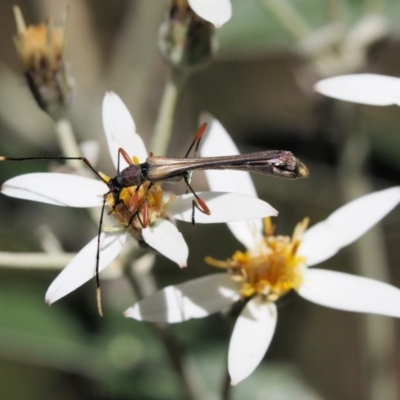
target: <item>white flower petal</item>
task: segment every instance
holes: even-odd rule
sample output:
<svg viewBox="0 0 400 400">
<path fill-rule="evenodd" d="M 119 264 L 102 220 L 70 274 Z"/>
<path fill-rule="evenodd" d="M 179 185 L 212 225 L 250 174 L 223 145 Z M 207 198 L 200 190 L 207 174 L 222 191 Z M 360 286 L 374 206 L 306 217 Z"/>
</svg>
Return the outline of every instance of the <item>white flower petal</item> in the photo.
<svg viewBox="0 0 400 400">
<path fill-rule="evenodd" d="M 205 20 L 215 25 L 216 29 L 220 27 L 230 19 L 232 14 L 232 8 L 230 0 L 188 0 L 189 4 L 193 11 Z"/>
<path fill-rule="evenodd" d="M 176 323 L 186 321 L 193 318 L 202 318 L 225 309 L 235 302 L 239 300 L 238 284 L 232 281 L 226 273 L 218 273 L 189 281 L 179 285 L 167 287 L 160 291 L 140 301 L 125 311 L 124 316 L 139 320 L 153 322 Z"/>
<path fill-rule="evenodd" d="M 208 126 L 200 152 L 202 156 L 207 157 L 236 155 L 240 153 L 232 139 L 220 122 L 214 118 L 209 114 L 204 113 L 201 118 L 201 121 L 207 122 Z M 243 171 L 233 171 L 227 170 L 223 171 L 209 170 L 205 170 L 207 180 L 212 191 L 229 192 L 238 193 L 254 197 L 258 197 L 250 173 Z M 261 240 L 262 224 L 261 218 L 250 221 L 227 222 L 227 226 L 235 237 L 247 248 L 253 248 L 255 244 Z"/>
<path fill-rule="evenodd" d="M 79 147 L 82 155 L 87 158 L 90 162 L 92 166 L 96 165 L 98 161 L 100 153 L 100 146 L 98 141 L 96 140 L 85 140 L 79 144 Z"/>
<path fill-rule="evenodd" d="M 264 301 L 258 296 L 249 301 L 245 307 L 237 320 L 230 340 L 228 356 L 228 368 L 231 379 L 231 384 L 235 385 L 250 375 L 260 363 L 264 356 L 270 344 L 275 330 L 277 319 L 277 309 L 275 303 L 267 302 Z"/>
<path fill-rule="evenodd" d="M 208 112 L 203 112 L 200 117 L 200 124 L 207 123 L 207 127 L 205 132 L 203 135 L 202 142 L 200 150 L 201 155 L 205 157 L 223 156 L 232 155 L 236 155 L 240 154 L 239 150 L 230 136 L 226 130 L 220 122 Z"/>
<path fill-rule="evenodd" d="M 142 236 L 147 244 L 169 259 L 177 263 L 181 268 L 187 266 L 188 247 L 182 235 L 176 227 L 176 226 L 169 221 L 161 219 L 159 219 L 152 225 L 142 230 Z"/>
<path fill-rule="evenodd" d="M 330 78 L 319 81 L 314 87 L 316 91 L 327 96 L 342 100 L 364 104 L 383 106 L 395 104 L 400 105 L 400 79 L 395 77 L 386 76 L 374 74 L 356 74 L 352 75 L 347 75 Z"/>
<path fill-rule="evenodd" d="M 304 281 L 302 286 L 297 290 L 300 296 L 312 302 L 328 307 L 348 311 L 378 314 L 395 317 L 400 317 L 400 289 L 386 283 L 367 278 L 334 271 L 315 269 L 309 269 L 304 276 Z"/>
<path fill-rule="evenodd" d="M 96 270 L 96 262 L 97 242 L 98 236 L 88 243 L 61 272 L 52 283 L 48 289 L 45 297 L 46 303 L 51 304 L 73 291 L 95 276 Z M 120 231 L 116 233 L 102 232 L 100 239 L 100 248 L 99 273 L 117 257 L 125 243 L 127 236 L 126 231 Z"/>
<path fill-rule="evenodd" d="M 127 108 L 119 96 L 112 92 L 107 92 L 103 101 L 103 110 L 102 114 L 103 120 L 103 125 L 106 136 L 111 157 L 115 167 L 117 170 L 118 160 L 118 152 L 119 148 L 124 149 L 130 157 L 137 156 L 140 162 L 144 162 L 148 155 L 142 139 L 136 132 L 135 124 Z M 120 171 L 128 165 L 122 157 L 120 157 Z"/>
<path fill-rule="evenodd" d="M 338 209 L 325 220 L 315 225 L 305 232 L 298 253 L 307 257 L 307 264 L 310 266 L 321 262 L 331 257 L 341 248 L 355 241 L 378 222 L 400 202 L 400 187 L 393 187 L 388 189 L 372 193 L 359 198 Z"/>
<path fill-rule="evenodd" d="M 211 212 L 210 216 L 201 212 L 196 207 L 195 212 L 195 223 L 220 223 L 232 221 L 249 220 L 271 216 L 275 216 L 279 213 L 267 203 L 260 199 L 239 194 L 232 193 L 210 192 L 199 192 L 198 195 L 207 205 Z M 190 222 L 192 221 L 192 202 L 195 197 L 191 194 L 185 194 L 177 197 L 168 208 L 169 215 L 179 220 Z"/>
<path fill-rule="evenodd" d="M 99 180 L 74 175 L 57 173 L 32 173 L 14 177 L 5 182 L 2 186 L 1 192 L 8 196 L 22 199 L 41 202 L 60 206 L 79 207 L 95 207 L 103 205 L 103 196 L 108 190 L 106 184 Z"/>
<path fill-rule="evenodd" d="M 252 220 L 232 222 L 227 222 L 226 224 L 232 233 L 239 242 L 243 244 L 246 249 L 251 249 L 255 247 L 260 242 L 262 238 L 263 225 L 261 219 L 255 219 L 257 220 Z"/>
<path fill-rule="evenodd" d="M 208 123 L 207 131 L 204 135 L 203 141 L 200 152 L 203 157 L 210 157 L 236 155 L 240 154 L 238 149 L 230 136 L 220 122 L 214 118 L 209 114 L 203 113 L 201 120 Z M 251 178 L 250 173 L 243 171 L 234 171 L 226 170 L 222 171 L 210 170 L 205 171 L 210 188 L 213 191 L 234 192 L 244 194 L 250 196 L 257 197 L 257 193 Z"/>
</svg>

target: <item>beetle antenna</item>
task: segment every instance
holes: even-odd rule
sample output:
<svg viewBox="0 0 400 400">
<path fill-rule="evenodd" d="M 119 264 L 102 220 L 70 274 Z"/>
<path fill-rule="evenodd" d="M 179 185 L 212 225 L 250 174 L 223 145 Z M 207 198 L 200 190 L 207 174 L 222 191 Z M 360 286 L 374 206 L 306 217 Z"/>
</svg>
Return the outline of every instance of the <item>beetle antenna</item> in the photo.
<svg viewBox="0 0 400 400">
<path fill-rule="evenodd" d="M 98 312 L 100 317 L 103 317 L 103 314 L 101 298 L 101 293 L 99 273 L 100 251 L 100 242 L 102 230 L 103 220 L 106 201 L 107 197 L 109 193 L 105 193 L 103 200 L 103 203 L 101 211 L 99 224 L 97 244 L 96 261 L 95 273 L 96 279 L 96 292 L 97 306 Z"/>
<path fill-rule="evenodd" d="M 107 184 L 107 182 L 95 168 L 94 168 L 86 157 L 67 157 L 63 156 L 51 157 L 29 157 L 19 158 L 0 156 L 0 161 L 20 161 L 41 160 L 66 160 L 64 161 L 73 160 L 78 160 L 82 161 L 91 169 L 93 173 L 105 183 Z"/>
</svg>

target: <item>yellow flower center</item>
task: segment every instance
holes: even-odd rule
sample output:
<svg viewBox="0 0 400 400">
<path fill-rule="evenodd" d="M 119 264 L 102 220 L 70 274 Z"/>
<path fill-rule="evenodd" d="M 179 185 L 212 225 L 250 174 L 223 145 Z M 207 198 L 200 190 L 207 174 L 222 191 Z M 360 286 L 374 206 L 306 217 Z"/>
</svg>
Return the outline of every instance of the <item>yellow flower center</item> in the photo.
<svg viewBox="0 0 400 400">
<path fill-rule="evenodd" d="M 166 209 L 169 204 L 175 199 L 175 195 L 171 194 L 166 202 L 164 192 L 161 188 L 161 183 L 155 183 L 145 182 L 140 187 L 134 186 L 122 189 L 119 198 L 121 202 L 116 204 L 112 193 L 108 194 L 106 201 L 112 215 L 122 224 L 126 227 L 131 229 L 131 233 L 138 238 L 143 228 L 154 223 L 157 218 L 161 217 L 167 219 Z M 102 174 L 103 177 L 108 181 L 110 178 Z"/>
<path fill-rule="evenodd" d="M 285 236 L 273 236 L 273 228 L 269 218 L 264 220 L 265 224 L 264 235 L 259 244 L 254 248 L 245 252 L 240 251 L 236 251 L 231 258 L 226 261 L 222 261 L 216 260 L 210 257 L 206 257 L 206 262 L 213 266 L 226 268 L 233 279 L 241 284 L 240 293 L 243 298 L 247 298 L 257 294 L 265 297 L 270 301 L 275 301 L 280 297 L 292 289 L 299 287 L 302 282 L 302 276 L 306 261 L 305 257 L 297 254 L 297 251 L 301 242 L 300 237 L 307 227 L 309 220 L 306 218 L 296 226 L 292 238 Z"/>
</svg>

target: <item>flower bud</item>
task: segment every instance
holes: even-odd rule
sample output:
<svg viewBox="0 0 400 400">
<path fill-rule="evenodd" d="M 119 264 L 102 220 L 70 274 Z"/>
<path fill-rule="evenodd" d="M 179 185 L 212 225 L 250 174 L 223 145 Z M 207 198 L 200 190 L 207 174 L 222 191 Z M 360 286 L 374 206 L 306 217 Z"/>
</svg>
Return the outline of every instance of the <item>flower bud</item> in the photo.
<svg viewBox="0 0 400 400">
<path fill-rule="evenodd" d="M 25 75 L 32 93 L 40 108 L 47 113 L 55 120 L 62 118 L 65 112 L 69 107 L 72 101 L 74 93 L 74 83 L 72 78 L 69 74 L 68 67 L 64 58 L 66 24 L 67 20 L 67 15 L 64 16 L 62 24 L 54 28 L 52 18 L 45 24 L 26 26 L 21 12 L 18 6 L 14 6 L 14 12 L 17 28 L 17 33 L 14 37 L 14 42 L 23 64 Z"/>
<path fill-rule="evenodd" d="M 175 67 L 184 68 L 191 68 L 199 66 L 210 61 L 214 54 L 216 49 L 215 26 L 195 13 L 186 0 L 171 0 L 171 4 L 166 21 L 161 25 L 159 35 L 159 47 L 162 54 L 166 61 Z"/>
</svg>

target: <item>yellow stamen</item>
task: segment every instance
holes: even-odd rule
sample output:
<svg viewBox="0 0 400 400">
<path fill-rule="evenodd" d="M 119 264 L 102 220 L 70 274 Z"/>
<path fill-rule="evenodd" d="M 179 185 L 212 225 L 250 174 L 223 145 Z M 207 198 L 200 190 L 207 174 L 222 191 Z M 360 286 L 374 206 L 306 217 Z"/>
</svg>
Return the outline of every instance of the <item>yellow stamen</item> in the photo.
<svg viewBox="0 0 400 400">
<path fill-rule="evenodd" d="M 119 195 L 120 203 L 115 203 L 114 195 L 111 192 L 107 197 L 107 204 L 113 216 L 127 228 L 129 228 L 131 232 L 135 237 L 139 238 L 143 228 L 143 224 L 150 225 L 159 217 L 167 217 L 166 212 L 166 206 L 171 200 L 172 195 L 166 204 L 164 200 L 164 194 L 160 183 L 156 183 L 144 182 L 139 188 L 135 186 L 124 188 L 120 191 Z M 145 212 L 148 208 L 148 219 L 146 222 Z M 132 198 L 134 207 L 131 211 L 130 209 L 132 206 Z M 105 179 L 109 179 L 107 176 Z"/>
<path fill-rule="evenodd" d="M 100 171 L 99 170 L 99 174 L 104 180 L 105 181 L 108 183 L 111 179 L 110 177 Z"/>
<path fill-rule="evenodd" d="M 301 242 L 301 236 L 307 227 L 308 223 L 308 218 L 306 218 L 296 226 L 293 234 L 293 238 L 286 236 L 273 236 L 274 228 L 269 218 L 264 219 L 264 236 L 259 244 L 253 249 L 246 252 L 236 251 L 231 258 L 226 261 L 222 261 L 216 260 L 211 257 L 206 257 L 206 262 L 213 266 L 227 269 L 232 279 L 241 284 L 240 292 L 242 297 L 247 298 L 256 294 L 264 296 L 270 301 L 275 301 L 287 292 L 300 286 L 302 282 L 302 276 L 306 260 L 303 256 L 297 255 L 297 251 Z"/>
<path fill-rule="evenodd" d="M 297 224 L 295 228 L 293 233 L 292 238 L 293 241 L 298 240 L 305 231 L 307 228 L 309 224 L 309 217 L 305 217 L 301 222 Z"/>
<path fill-rule="evenodd" d="M 263 219 L 264 231 L 264 236 L 272 236 L 274 232 L 275 228 L 275 227 L 272 223 L 272 221 L 270 217 L 267 217 Z"/>
<path fill-rule="evenodd" d="M 221 268 L 228 268 L 228 263 L 225 261 L 217 260 L 209 256 L 206 256 L 205 258 L 205 262 L 210 265 L 214 267 Z"/>
</svg>

